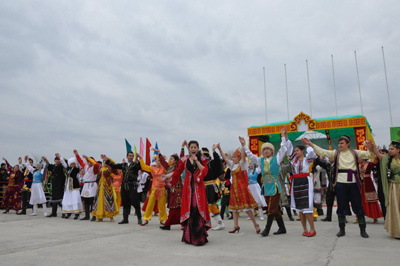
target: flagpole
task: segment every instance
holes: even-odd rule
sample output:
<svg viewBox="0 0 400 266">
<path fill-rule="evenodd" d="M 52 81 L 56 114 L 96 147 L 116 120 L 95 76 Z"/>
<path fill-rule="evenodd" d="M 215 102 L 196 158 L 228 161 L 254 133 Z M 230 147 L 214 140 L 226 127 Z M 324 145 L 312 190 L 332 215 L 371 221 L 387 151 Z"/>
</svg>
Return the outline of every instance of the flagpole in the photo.
<svg viewBox="0 0 400 266">
<path fill-rule="evenodd" d="M 360 100 L 361 108 L 361 114 L 364 115 L 363 112 L 363 106 L 362 101 L 361 90 L 360 83 L 359 74 L 358 67 L 357 56 L 356 51 L 354 51 L 355 59 L 356 66 L 357 76 L 359 91 Z"/>
<path fill-rule="evenodd" d="M 382 53 L 384 66 L 385 76 L 387 92 L 389 105 L 389 111 L 390 115 L 391 127 L 393 127 L 392 112 L 391 108 L 391 104 L 389 90 L 387 74 L 387 72 L 385 58 L 384 52 L 384 48 L 382 45 Z"/>
<path fill-rule="evenodd" d="M 265 112 L 266 120 L 266 124 L 268 124 L 267 109 L 267 101 L 266 90 L 266 86 L 265 71 L 265 67 L 263 67 L 264 84 L 264 88 L 265 102 Z"/>
<path fill-rule="evenodd" d="M 287 118 L 289 121 L 289 108 L 288 93 L 288 88 L 287 75 L 286 64 L 284 64 L 285 76 L 286 91 L 287 105 Z"/>
<path fill-rule="evenodd" d="M 332 69 L 333 79 L 334 94 L 335 98 L 335 102 L 336 116 L 338 116 L 337 100 L 336 90 L 335 75 L 334 67 L 333 54 L 331 54 Z"/>
<path fill-rule="evenodd" d="M 308 60 L 306 60 L 307 75 L 308 85 L 309 97 L 310 113 L 311 118 L 312 116 L 312 109 L 311 96 L 310 87 L 309 72 L 308 64 Z"/>
</svg>

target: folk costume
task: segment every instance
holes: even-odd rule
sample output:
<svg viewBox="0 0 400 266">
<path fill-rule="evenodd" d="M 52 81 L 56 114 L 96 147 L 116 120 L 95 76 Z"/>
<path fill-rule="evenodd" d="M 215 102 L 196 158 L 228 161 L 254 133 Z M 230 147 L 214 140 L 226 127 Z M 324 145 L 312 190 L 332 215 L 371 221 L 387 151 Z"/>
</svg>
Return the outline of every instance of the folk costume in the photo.
<svg viewBox="0 0 400 266">
<path fill-rule="evenodd" d="M 292 168 L 293 175 L 291 177 L 292 181 L 291 190 L 291 208 L 297 211 L 302 212 L 305 214 L 314 213 L 313 207 L 314 197 L 313 188 L 314 190 L 314 181 L 310 174 L 310 165 L 316 157 L 316 155 L 312 147 L 307 147 L 306 151 L 306 155 L 301 161 L 293 152 L 293 146 L 290 140 L 282 140 L 282 145 L 286 145 L 287 152 Z"/>
<path fill-rule="evenodd" d="M 375 222 L 379 218 L 383 217 L 381 210 L 379 206 L 378 197 L 371 175 L 372 169 L 374 164 L 370 162 L 365 162 L 359 165 L 360 170 L 361 184 L 361 198 L 363 209 L 365 213 L 365 216 L 372 218 Z"/>
<path fill-rule="evenodd" d="M 48 169 L 52 174 L 52 201 L 51 199 L 52 206 L 52 210 L 51 214 L 46 217 L 56 217 L 57 215 L 57 207 L 62 201 L 64 193 L 64 189 L 66 177 L 66 171 L 67 165 L 64 159 L 59 157 L 60 163 L 56 164 L 50 164 L 48 165 Z"/>
<path fill-rule="evenodd" d="M 224 218 L 225 213 L 226 211 L 229 219 L 233 219 L 232 213 L 229 218 L 229 210 L 230 192 L 231 182 L 230 184 L 231 176 L 231 171 L 230 169 L 226 167 L 224 170 L 225 171 L 223 180 L 225 181 L 221 181 L 220 191 L 221 197 L 222 195 L 221 202 L 221 211 L 220 211 L 222 221 Z"/>
<path fill-rule="evenodd" d="M 182 197 L 182 190 L 183 186 L 181 177 L 180 176 L 172 180 L 172 177 L 165 180 L 166 185 L 169 189 L 168 198 L 168 206 L 169 210 L 168 217 L 163 226 L 160 226 L 161 229 L 166 230 L 170 230 L 170 225 L 180 224 L 180 217 Z M 177 161 L 174 166 L 169 165 L 165 160 L 165 159 L 160 153 L 160 161 L 163 166 L 166 170 L 166 174 L 172 173 L 177 167 L 180 161 Z M 185 156 L 184 155 L 184 151 L 182 148 L 181 157 Z"/>
<path fill-rule="evenodd" d="M 96 197 L 97 185 L 97 176 L 94 172 L 98 173 L 101 166 L 101 164 L 96 162 L 92 157 L 94 163 L 91 167 L 89 164 L 85 164 L 84 162 L 79 155 L 80 154 L 76 154 L 76 158 L 81 167 L 85 169 L 85 173 L 83 177 L 83 184 L 84 182 L 81 192 L 81 196 L 84 202 L 85 208 L 85 217 L 80 219 L 83 220 L 89 220 L 90 218 L 90 214 L 93 210 L 93 204 L 95 195 Z M 95 221 L 97 217 L 93 217 L 92 220 Z"/>
<path fill-rule="evenodd" d="M 263 237 L 268 235 L 274 219 L 278 222 L 279 230 L 273 234 L 282 234 L 286 233 L 286 229 L 283 221 L 279 206 L 280 200 L 280 194 L 282 190 L 280 183 L 278 179 L 278 175 L 280 170 L 280 164 L 282 161 L 286 151 L 286 147 L 281 145 L 281 147 L 278 152 L 276 156 L 274 156 L 267 158 L 263 156 L 259 157 L 255 155 L 249 150 L 247 146 L 244 147 L 247 156 L 254 165 L 260 166 L 263 179 L 264 196 L 268 207 L 267 216 L 268 214 L 267 222 L 266 226 L 264 230 L 261 234 Z M 262 153 L 264 149 L 268 148 L 274 151 L 274 146 L 269 142 L 263 144 L 261 148 Z"/>
<path fill-rule="evenodd" d="M 172 179 L 180 178 L 183 171 L 185 171 L 185 176 L 183 186 L 180 222 L 183 228 L 182 242 L 199 246 L 206 244 L 208 235 L 207 230 L 211 229 L 211 224 L 204 184 L 203 180 L 208 171 L 207 162 L 206 158 L 203 155 L 198 159 L 204 168 L 200 171 L 196 163 L 196 162 L 191 163 L 188 155 L 181 158 L 177 168 L 172 175 Z"/>
<path fill-rule="evenodd" d="M 77 176 L 79 173 L 79 168 L 77 167 L 70 167 L 67 172 L 67 176 L 66 180 L 64 193 L 62 203 L 62 213 L 68 214 L 64 217 L 68 219 L 73 212 L 75 215 L 74 220 L 78 219 L 79 215 L 83 210 L 82 200 L 81 199 L 79 181 Z M 72 158 L 68 160 L 68 165 L 74 164 L 77 166 L 76 159 Z"/>
<path fill-rule="evenodd" d="M 282 191 L 281 189 L 280 200 L 280 205 L 285 208 L 288 216 L 291 221 L 295 221 L 292 215 L 290 205 L 291 207 L 291 202 L 290 189 L 291 183 L 289 179 L 289 174 L 292 174 L 292 168 L 290 163 L 285 163 L 287 164 L 281 164 L 280 169 L 278 176 L 278 179 L 281 185 Z"/>
<path fill-rule="evenodd" d="M 202 152 L 208 160 L 207 164 L 208 168 L 207 174 L 204 178 L 204 182 L 206 193 L 209 211 L 211 212 L 213 217 L 217 224 L 218 225 L 211 230 L 219 230 L 224 228 L 225 226 L 222 220 L 219 209 L 216 204 L 219 198 L 217 179 L 222 173 L 222 162 L 220 157 L 217 152 L 213 152 L 213 158 L 212 160 L 209 154 L 209 150 L 206 148 L 202 148 Z"/>
<path fill-rule="evenodd" d="M 267 206 L 264 198 L 262 194 L 260 185 L 258 184 L 257 179 L 258 175 L 261 174 L 261 168 L 257 167 L 253 169 L 248 169 L 247 175 L 248 177 L 248 183 L 249 183 L 248 187 L 254 199 L 258 205 L 258 209 L 260 218 L 262 220 L 264 220 L 263 213 L 263 208 Z"/>
<path fill-rule="evenodd" d="M 112 185 L 112 181 L 113 175 L 117 173 L 115 169 L 114 171 L 106 162 L 100 169 L 98 174 L 95 170 L 93 174 L 96 174 L 100 177 L 99 182 L 97 189 L 93 207 L 92 216 L 96 217 L 96 221 L 101 222 L 105 218 L 110 218 L 110 221 L 114 221 L 113 217 L 117 216 L 119 213 L 116 206 L 117 204 L 115 191 Z M 89 158 L 88 159 L 93 165 L 97 163 L 93 159 Z M 113 162 L 109 157 L 107 161 Z"/>
<path fill-rule="evenodd" d="M 122 170 L 121 196 L 122 203 L 123 207 L 123 220 L 119 224 L 129 223 L 129 217 L 131 210 L 131 206 L 133 206 L 138 220 L 138 224 L 142 224 L 142 215 L 140 205 L 141 197 L 139 192 L 138 194 L 138 189 L 139 185 L 138 180 L 138 174 L 141 169 L 140 163 L 137 161 L 133 161 L 131 162 L 126 162 L 118 164 L 111 162 L 106 162 L 114 169 L 118 169 Z"/>
<path fill-rule="evenodd" d="M 357 216 L 360 229 L 360 233 L 362 237 L 367 238 L 365 218 L 365 214 L 362 206 L 360 188 L 361 190 L 360 173 L 358 163 L 358 158 L 367 159 L 373 156 L 370 151 L 364 151 L 349 149 L 343 151 L 329 150 L 325 150 L 314 144 L 312 144 L 314 151 L 320 156 L 334 159 L 334 167 L 335 179 L 333 185 L 336 191 L 337 201 L 338 206 L 337 211 L 339 222 L 339 226 L 340 230 L 337 236 L 340 237 L 345 235 L 345 231 L 347 207 L 350 199 L 353 211 Z"/>
<path fill-rule="evenodd" d="M 21 209 L 20 187 L 20 184 L 17 182 L 23 177 L 23 173 L 20 171 L 14 172 L 14 171 L 10 164 L 6 160 L 7 169 L 9 173 L 9 177 L 7 177 L 8 181 L 8 185 L 5 192 L 1 206 L 1 208 L 5 209 L 4 213 L 8 213 L 9 209 L 13 209 L 17 211 Z"/>
<path fill-rule="evenodd" d="M 389 156 L 383 155 L 380 165 L 382 182 L 382 186 L 385 197 L 386 215 L 385 223 L 385 227 L 390 237 L 400 238 L 400 159 Z M 400 142 L 397 147 L 400 148 Z"/>
<path fill-rule="evenodd" d="M 43 186 L 43 177 L 46 170 L 46 164 L 44 164 L 41 169 L 37 169 L 37 170 L 33 175 L 33 180 L 31 188 L 31 195 L 29 205 L 30 203 L 33 207 L 33 211 L 32 216 L 36 216 L 37 214 L 38 204 L 42 204 L 42 205 L 44 212 L 44 216 L 47 216 L 47 210 L 46 203 L 47 201 L 44 193 Z M 31 167 L 28 161 L 27 166 L 27 167 Z"/>
<path fill-rule="evenodd" d="M 117 200 L 117 209 L 118 213 L 121 205 L 121 193 L 122 175 L 122 171 L 119 170 L 117 175 L 114 175 L 113 179 L 113 183 L 112 184 L 114 188 L 116 194 Z"/>
<path fill-rule="evenodd" d="M 33 172 L 34 174 L 35 169 L 33 166 L 27 167 L 27 163 L 22 167 L 22 171 L 24 174 L 21 187 L 21 194 L 22 206 L 21 211 L 17 214 L 20 215 L 25 215 L 26 213 L 26 209 L 28 208 L 28 204 L 30 197 L 31 193 L 31 189 L 33 177 Z"/>
<path fill-rule="evenodd" d="M 140 165 L 143 171 L 150 173 L 153 177 L 152 185 L 150 194 L 148 202 L 145 213 L 143 217 L 144 222 L 140 225 L 146 225 L 151 219 L 153 211 L 156 201 L 158 202 L 159 218 L 162 225 L 167 220 L 166 205 L 166 199 L 165 182 L 161 178 L 166 172 L 165 168 L 162 165 L 158 166 L 150 166 L 146 165 L 142 158 L 140 161 Z"/>
</svg>

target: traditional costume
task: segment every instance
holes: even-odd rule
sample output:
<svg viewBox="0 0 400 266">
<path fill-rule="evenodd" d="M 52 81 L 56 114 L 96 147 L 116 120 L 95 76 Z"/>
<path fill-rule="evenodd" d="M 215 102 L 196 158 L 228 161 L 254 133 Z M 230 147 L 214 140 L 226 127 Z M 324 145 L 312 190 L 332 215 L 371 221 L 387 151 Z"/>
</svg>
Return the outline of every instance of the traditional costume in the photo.
<svg viewBox="0 0 400 266">
<path fill-rule="evenodd" d="M 180 224 L 180 217 L 182 197 L 182 188 L 183 186 L 181 176 L 172 179 L 172 177 L 165 180 L 166 185 L 169 189 L 168 197 L 168 208 L 169 210 L 168 217 L 163 226 L 160 226 L 161 229 L 166 230 L 170 230 L 170 226 L 176 224 Z M 166 162 L 164 157 L 160 155 L 160 161 L 163 166 L 166 170 L 166 174 L 172 173 L 177 167 L 179 163 L 179 161 L 173 166 L 168 165 L 168 162 Z M 182 148 L 181 157 L 184 157 L 184 152 Z"/>
<path fill-rule="evenodd" d="M 46 165 L 44 162 L 41 169 L 37 169 L 37 170 L 33 175 L 33 180 L 31 188 L 31 195 L 29 204 L 33 205 L 33 211 L 32 216 L 36 216 L 37 214 L 36 213 L 38 208 L 38 204 L 42 204 L 42 205 L 44 212 L 44 216 L 47 216 L 47 209 L 46 204 L 47 200 L 46 199 L 43 188 L 43 176 L 46 170 Z M 27 168 L 31 167 L 29 163 L 27 163 Z"/>
<path fill-rule="evenodd" d="M 184 170 L 185 172 L 185 177 L 183 185 L 181 213 L 180 221 L 183 228 L 182 242 L 184 242 L 198 246 L 206 244 L 208 235 L 207 230 L 211 229 L 211 224 L 204 184 L 203 179 L 206 175 L 208 170 L 206 158 L 202 156 L 198 159 L 204 168 L 200 171 L 197 166 L 196 162 L 191 163 L 188 155 L 184 157 L 181 158 L 177 168 L 172 175 L 172 179 L 179 178 Z"/>
<path fill-rule="evenodd" d="M 51 214 L 46 217 L 56 217 L 57 215 L 57 208 L 58 204 L 61 204 L 63 197 L 64 193 L 64 189 L 66 177 L 66 171 L 67 165 L 64 159 L 56 157 L 56 159 L 60 159 L 60 163 L 56 164 L 50 164 L 48 165 L 48 169 L 52 174 L 52 210 Z"/>
<path fill-rule="evenodd" d="M 280 195 L 280 205 L 285 208 L 288 216 L 291 221 L 295 221 L 292 215 L 290 205 L 291 207 L 291 200 L 290 191 L 291 183 L 289 179 L 289 174 L 292 174 L 292 168 L 290 163 L 285 163 L 287 164 L 281 164 L 280 169 L 278 176 L 278 179 L 280 183 L 282 189 Z"/>
<path fill-rule="evenodd" d="M 106 163 L 100 168 L 99 173 L 95 172 L 93 174 L 98 174 L 100 177 L 99 183 L 97 189 L 93 207 L 92 216 L 96 217 L 97 221 L 100 222 L 105 218 L 110 218 L 110 221 L 114 221 L 113 217 L 119 214 L 116 207 L 117 204 L 115 191 L 112 185 L 112 179 L 114 174 L 116 174 L 116 170 L 112 170 L 112 168 Z M 90 158 L 87 159 L 94 165 L 97 163 L 94 160 Z M 109 157 L 107 161 L 113 162 Z"/>
<path fill-rule="evenodd" d="M 361 197 L 363 209 L 365 213 L 365 216 L 369 217 L 377 221 L 377 219 L 382 217 L 382 213 L 379 206 L 378 197 L 371 175 L 373 163 L 369 162 L 365 162 L 359 165 L 360 170 L 361 180 Z"/>
<path fill-rule="evenodd" d="M 231 214 L 229 218 L 229 210 L 228 212 L 229 206 L 230 196 L 230 192 L 231 182 L 230 184 L 231 176 L 231 171 L 229 168 L 225 168 L 224 179 L 223 177 L 224 181 L 221 181 L 220 192 L 221 196 L 221 212 L 220 210 L 221 215 L 221 219 L 224 219 L 224 215 L 226 211 L 229 219 L 233 219 L 233 217 Z"/>
<path fill-rule="evenodd" d="M 137 161 L 132 161 L 132 162 L 116 164 L 108 161 L 107 163 L 114 169 L 118 169 L 122 170 L 121 196 L 122 203 L 123 207 L 123 220 L 118 224 L 124 224 L 129 222 L 129 217 L 131 210 L 131 206 L 133 206 L 138 220 L 138 224 L 142 224 L 142 216 L 140 207 L 140 203 L 141 199 L 138 190 L 139 185 L 138 180 L 138 173 L 141 169 L 140 163 Z"/>
<path fill-rule="evenodd" d="M 26 214 L 26 210 L 28 206 L 29 199 L 30 199 L 33 174 L 35 170 L 36 169 L 32 166 L 28 168 L 26 164 L 22 167 L 22 172 L 24 173 L 24 177 L 22 181 L 21 190 L 22 209 L 21 210 L 18 214 L 19 215 L 24 215 Z"/>
<path fill-rule="evenodd" d="M 358 166 L 358 158 L 367 159 L 373 156 L 369 151 L 364 151 L 348 149 L 342 151 L 330 150 L 325 150 L 314 144 L 312 144 L 314 151 L 320 156 L 334 159 L 334 172 L 336 177 L 333 184 L 335 187 L 337 198 L 337 205 L 338 203 L 337 213 L 339 221 L 339 226 L 340 230 L 337 236 L 340 237 L 345 235 L 346 215 L 349 201 L 351 201 L 353 211 L 357 216 L 360 229 L 360 233 L 362 237 L 367 238 L 365 216 L 362 206 L 360 188 L 361 190 L 360 173 Z M 347 137 L 349 143 L 351 140 Z"/>
<path fill-rule="evenodd" d="M 224 228 L 225 226 L 222 220 L 219 209 L 216 204 L 219 198 L 218 188 L 217 183 L 217 178 L 221 175 L 222 171 L 222 164 L 220 156 L 215 152 L 213 152 L 213 160 L 210 156 L 207 148 L 202 148 L 202 152 L 208 160 L 207 164 L 208 168 L 207 174 L 204 178 L 204 182 L 206 193 L 209 211 L 211 212 L 213 217 L 217 224 L 218 225 L 211 230 L 219 230 Z"/>
<path fill-rule="evenodd" d="M 382 182 L 382 186 L 385 197 L 386 215 L 385 223 L 385 227 L 390 237 L 400 238 L 400 159 L 390 156 L 383 155 L 380 164 Z M 391 145 L 393 145 L 398 149 L 400 149 L 400 144 L 397 140 L 396 142 L 393 141 Z"/>
<path fill-rule="evenodd" d="M 76 158 L 82 168 L 84 168 L 85 172 L 84 176 L 83 177 L 83 182 L 84 184 L 82 188 L 81 195 L 83 199 L 85 207 L 85 217 L 80 220 L 89 220 L 90 218 L 90 214 L 93 210 L 93 204 L 97 189 L 97 176 L 94 172 L 98 173 L 101 166 L 102 165 L 92 160 L 96 163 L 92 165 L 86 164 L 85 164 L 79 155 L 80 154 L 76 154 Z M 96 217 L 93 217 L 92 220 L 96 220 Z"/>
<path fill-rule="evenodd" d="M 260 185 L 258 184 L 257 179 L 258 175 L 261 174 L 261 168 L 257 167 L 253 169 L 248 169 L 247 175 L 248 177 L 249 186 L 248 187 L 254 199 L 258 205 L 258 209 L 259 215 L 261 220 L 264 220 L 263 213 L 263 208 L 267 206 L 264 198 L 262 194 Z"/>
<path fill-rule="evenodd" d="M 10 212 L 9 211 L 9 209 L 13 209 L 17 211 L 21 209 L 20 187 L 20 185 L 18 181 L 22 176 L 23 178 L 23 173 L 20 171 L 14 172 L 10 164 L 6 160 L 7 168 L 8 172 L 9 170 L 8 185 L 5 192 L 1 206 L 1 208 L 5 209 L 4 213 Z"/>
<path fill-rule="evenodd" d="M 143 171 L 149 172 L 153 176 L 153 180 L 150 194 L 148 202 L 145 213 L 143 217 L 144 222 L 140 225 L 146 225 L 151 219 L 153 211 L 156 201 L 158 202 L 159 218 L 161 224 L 164 224 L 164 221 L 167 220 L 166 205 L 166 201 L 165 182 L 161 178 L 166 172 L 165 168 L 161 165 L 157 166 L 150 166 L 146 165 L 142 158 L 140 161 L 140 165 Z"/>
<path fill-rule="evenodd" d="M 77 176 L 79 173 L 79 168 L 77 167 L 77 163 L 75 158 L 70 158 L 68 161 L 68 165 L 70 166 L 75 163 L 76 167 L 70 168 L 68 169 L 67 174 L 64 193 L 62 203 L 62 213 L 68 214 L 64 217 L 68 219 L 73 212 L 75 215 L 74 220 L 78 219 L 79 215 L 83 210 L 82 200 L 81 199 L 79 181 Z"/>
<path fill-rule="evenodd" d="M 280 170 L 280 163 L 281 163 L 286 151 L 286 147 L 282 144 L 276 156 L 265 158 L 264 156 L 260 157 L 256 156 L 249 150 L 247 146 L 243 147 L 246 153 L 252 163 L 260 167 L 263 180 L 264 196 L 268 207 L 268 211 L 267 213 L 268 217 L 266 226 L 261 235 L 266 236 L 268 235 L 274 219 L 278 222 L 279 230 L 273 234 L 282 234 L 286 233 L 286 229 L 283 221 L 279 206 L 280 200 L 280 194 L 282 190 L 278 179 L 278 175 Z M 274 152 L 274 146 L 269 142 L 263 144 L 261 148 L 262 153 L 264 149 L 269 148 Z"/>
</svg>

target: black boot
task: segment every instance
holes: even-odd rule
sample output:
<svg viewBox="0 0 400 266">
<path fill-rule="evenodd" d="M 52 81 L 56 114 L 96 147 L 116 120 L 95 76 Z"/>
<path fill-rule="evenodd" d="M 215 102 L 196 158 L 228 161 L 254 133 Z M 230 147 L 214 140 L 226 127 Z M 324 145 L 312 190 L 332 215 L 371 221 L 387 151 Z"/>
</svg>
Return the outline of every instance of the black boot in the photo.
<svg viewBox="0 0 400 266">
<path fill-rule="evenodd" d="M 138 217 L 138 223 L 139 225 L 143 223 L 142 218 L 143 217 Z"/>
<path fill-rule="evenodd" d="M 289 221 L 294 221 L 294 219 L 292 215 L 291 210 L 289 206 L 286 206 L 285 208 L 289 219 L 291 220 Z"/>
<path fill-rule="evenodd" d="M 85 199 L 85 217 L 79 220 L 90 220 L 90 205 L 89 200 Z"/>
<path fill-rule="evenodd" d="M 363 216 L 358 216 L 358 222 L 360 230 L 360 235 L 364 238 L 369 238 L 369 236 L 366 232 L 366 226 L 365 217 Z"/>
<path fill-rule="evenodd" d="M 160 226 L 160 229 L 165 230 L 170 230 L 170 226 L 163 225 L 165 226 Z"/>
<path fill-rule="evenodd" d="M 338 217 L 339 221 L 339 226 L 340 230 L 337 234 L 337 237 L 341 237 L 345 235 L 345 231 L 346 217 Z"/>
<path fill-rule="evenodd" d="M 68 219 L 72 214 L 70 213 L 66 214 L 62 214 L 62 218 Z"/>
<path fill-rule="evenodd" d="M 77 220 L 78 219 L 80 214 L 78 213 L 76 213 L 74 219 L 75 220 Z"/>
<path fill-rule="evenodd" d="M 264 237 L 268 236 L 271 227 L 274 219 L 274 215 L 268 215 L 267 219 L 267 223 L 264 230 L 259 234 L 262 234 L 260 235 Z"/>
<path fill-rule="evenodd" d="M 57 217 L 57 204 L 53 203 L 52 208 L 52 212 L 46 217 Z"/>
<path fill-rule="evenodd" d="M 278 231 L 273 233 L 274 235 L 285 234 L 286 234 L 286 229 L 284 223 L 283 218 L 278 218 L 280 219 L 276 219 L 277 223 L 279 227 Z"/>
<path fill-rule="evenodd" d="M 327 214 L 325 218 L 320 220 L 325 222 L 327 221 L 331 222 L 332 220 L 332 208 L 333 207 L 329 206 L 327 208 Z"/>
<path fill-rule="evenodd" d="M 96 217 L 94 216 L 93 215 L 90 221 L 96 221 Z"/>
<path fill-rule="evenodd" d="M 125 224 L 129 223 L 128 216 L 129 215 L 124 214 L 123 216 L 123 220 L 117 224 Z"/>
</svg>

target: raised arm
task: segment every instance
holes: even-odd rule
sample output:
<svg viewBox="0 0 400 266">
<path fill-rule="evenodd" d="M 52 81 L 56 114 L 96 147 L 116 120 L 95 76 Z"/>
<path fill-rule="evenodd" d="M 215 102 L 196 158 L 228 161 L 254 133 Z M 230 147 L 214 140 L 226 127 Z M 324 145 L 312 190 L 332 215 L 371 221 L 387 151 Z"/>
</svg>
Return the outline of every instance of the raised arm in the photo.
<svg viewBox="0 0 400 266">
<path fill-rule="evenodd" d="M 142 156 L 139 154 L 138 154 L 140 165 L 143 171 L 145 171 L 151 173 L 152 171 L 152 170 L 151 166 L 146 165 L 146 164 L 143 160 Z"/>
<path fill-rule="evenodd" d="M 336 151 L 334 150 L 327 150 L 323 149 L 320 147 L 314 144 L 307 138 L 303 138 L 302 141 L 305 145 L 311 146 L 314 150 L 316 154 L 322 157 L 327 157 L 333 159 L 335 155 Z"/>
<path fill-rule="evenodd" d="M 79 155 L 78 151 L 76 149 L 74 150 L 73 151 L 78 162 L 82 168 L 85 168 L 86 165 Z"/>
<path fill-rule="evenodd" d="M 220 143 L 218 143 L 217 146 L 218 150 L 219 149 L 221 156 L 226 163 L 227 164 L 229 164 L 229 160 L 228 158 L 223 151 L 220 145 Z"/>
<path fill-rule="evenodd" d="M 250 151 L 246 145 L 246 142 L 244 138 L 240 136 L 239 135 L 239 140 L 246 155 L 250 160 L 250 162 L 251 162 L 256 165 L 260 165 L 260 157 L 259 157 L 255 155 Z"/>
<path fill-rule="evenodd" d="M 369 141 L 366 141 L 366 145 L 369 150 L 372 151 L 379 160 L 382 160 L 382 154 L 381 154 L 376 146 L 371 140 L 367 140 Z"/>
</svg>

